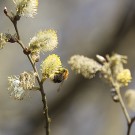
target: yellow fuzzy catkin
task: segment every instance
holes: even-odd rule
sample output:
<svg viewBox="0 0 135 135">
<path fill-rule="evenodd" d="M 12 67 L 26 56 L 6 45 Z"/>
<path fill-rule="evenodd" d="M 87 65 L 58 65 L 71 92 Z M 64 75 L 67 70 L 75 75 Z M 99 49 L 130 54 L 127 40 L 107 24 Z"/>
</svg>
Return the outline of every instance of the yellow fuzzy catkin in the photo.
<svg viewBox="0 0 135 135">
<path fill-rule="evenodd" d="M 47 78 L 52 74 L 60 67 L 62 66 L 62 64 L 60 60 L 60 57 L 58 55 L 54 54 L 51 54 L 53 55 L 49 55 L 42 63 L 41 66 L 41 70 L 43 78 Z"/>
</svg>

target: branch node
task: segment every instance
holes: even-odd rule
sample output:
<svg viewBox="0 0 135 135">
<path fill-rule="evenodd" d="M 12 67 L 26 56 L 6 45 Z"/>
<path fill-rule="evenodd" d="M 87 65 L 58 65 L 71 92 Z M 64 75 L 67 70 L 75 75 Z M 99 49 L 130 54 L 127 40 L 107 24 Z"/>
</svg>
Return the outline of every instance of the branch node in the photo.
<svg viewBox="0 0 135 135">
<path fill-rule="evenodd" d="M 17 15 L 14 16 L 14 21 L 16 22 L 20 20 L 21 16 L 17 14 Z"/>
<path fill-rule="evenodd" d="M 31 52 L 26 46 L 23 51 L 23 52 L 25 55 L 29 55 Z"/>
</svg>

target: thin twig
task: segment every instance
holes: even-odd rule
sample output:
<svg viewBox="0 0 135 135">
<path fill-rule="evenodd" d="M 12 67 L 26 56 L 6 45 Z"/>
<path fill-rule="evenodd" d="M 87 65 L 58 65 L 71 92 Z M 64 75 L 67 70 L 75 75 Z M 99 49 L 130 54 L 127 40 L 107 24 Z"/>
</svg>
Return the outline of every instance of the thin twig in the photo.
<svg viewBox="0 0 135 135">
<path fill-rule="evenodd" d="M 131 119 L 129 115 L 125 105 L 122 98 L 119 88 L 117 88 L 116 91 L 118 95 L 119 99 L 119 103 L 120 103 L 123 111 L 128 124 L 132 123 L 131 122 Z"/>
<path fill-rule="evenodd" d="M 18 40 L 20 40 L 20 37 L 17 26 L 17 20 L 15 20 L 15 16 L 11 16 L 8 12 L 6 7 L 5 6 L 4 11 L 5 15 L 8 17 L 13 24 L 17 35 Z"/>
<path fill-rule="evenodd" d="M 43 84 L 41 81 L 40 86 L 41 89 L 40 90 L 42 98 L 43 106 L 43 113 L 46 119 L 46 135 L 50 135 L 50 124 L 51 120 L 49 116 L 48 109 L 47 100 L 46 95 L 43 88 Z"/>
<path fill-rule="evenodd" d="M 20 37 L 17 26 L 17 21 L 13 21 L 13 24 L 18 38 L 19 41 L 20 39 Z"/>
<path fill-rule="evenodd" d="M 130 135 L 132 123 L 129 123 L 128 126 L 127 135 Z"/>
<path fill-rule="evenodd" d="M 25 48 L 24 44 L 19 40 L 17 40 L 17 43 L 22 47 L 23 51 Z"/>
<path fill-rule="evenodd" d="M 43 115 L 45 116 L 46 124 L 46 135 L 50 135 L 50 120 L 48 112 L 48 108 L 46 95 L 44 91 L 43 84 L 39 76 L 36 66 L 33 62 L 29 54 L 27 54 L 27 56 L 31 64 L 34 71 L 35 72 L 37 73 L 37 76 L 36 76 L 38 83 L 40 87 L 40 92 L 42 97 L 43 107 Z M 24 51 L 25 48 L 23 43 L 19 40 L 17 41 L 19 45 L 20 43 L 20 45 L 23 49 Z"/>
</svg>

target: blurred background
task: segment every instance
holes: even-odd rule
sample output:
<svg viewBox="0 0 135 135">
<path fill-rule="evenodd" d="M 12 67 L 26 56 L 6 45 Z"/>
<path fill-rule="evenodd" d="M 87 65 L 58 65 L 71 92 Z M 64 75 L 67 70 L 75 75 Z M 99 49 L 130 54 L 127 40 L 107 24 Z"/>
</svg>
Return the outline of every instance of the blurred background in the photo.
<svg viewBox="0 0 135 135">
<path fill-rule="evenodd" d="M 128 88 L 135 88 L 134 78 L 135 80 L 135 26 L 135 0 L 43 0 L 39 0 L 38 14 L 34 19 L 30 18 L 22 17 L 18 24 L 19 31 L 22 39 L 25 44 L 28 44 L 29 40 L 40 30 L 51 28 L 57 30 L 59 41 L 59 46 L 50 54 L 54 53 L 58 54 L 61 58 L 63 65 L 68 68 L 70 73 L 68 80 L 65 81 L 60 92 L 58 94 L 57 90 L 60 84 L 55 84 L 48 80 L 44 85 L 47 96 L 49 107 L 49 113 L 52 120 L 51 127 L 51 135 L 126 135 L 126 121 L 122 111 L 120 105 L 113 102 L 110 95 L 110 87 L 97 77 L 96 77 L 91 80 L 84 79 L 81 75 L 76 75 L 70 68 L 67 62 L 72 55 L 79 54 L 89 57 L 95 58 L 96 53 L 104 56 L 113 52 L 129 56 L 128 57 L 128 63 L 127 67 L 131 69 L 133 78 L 133 81 Z M 0 52 L 0 131 L 0 135 L 45 135 L 42 111 L 42 102 L 39 92 L 30 92 L 29 97 L 27 97 L 22 101 L 16 101 L 11 98 L 7 89 L 8 86 L 7 81 L 7 77 L 13 75 L 17 75 L 24 71 L 29 71 L 32 69 L 27 59 L 22 52 L 21 48 L 16 44 L 7 44 Z M 4 15 L 3 10 L 5 6 L 10 10 L 15 11 L 13 0 L 0 0 L 0 32 L 7 32 L 14 33 L 14 29 L 8 18 Z M 131 135 L 135 135 L 135 127 L 133 124 Z M 51 53 L 47 53 L 41 57 L 41 61 Z M 131 116 L 135 114 L 129 111 Z M 124 93 L 125 89 L 121 91 Z"/>
</svg>

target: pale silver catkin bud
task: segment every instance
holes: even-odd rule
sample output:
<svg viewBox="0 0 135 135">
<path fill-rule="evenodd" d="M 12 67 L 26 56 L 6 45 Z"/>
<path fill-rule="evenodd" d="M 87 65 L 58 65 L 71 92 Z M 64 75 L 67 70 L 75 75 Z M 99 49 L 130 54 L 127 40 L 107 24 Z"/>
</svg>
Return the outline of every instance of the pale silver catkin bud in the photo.
<svg viewBox="0 0 135 135">
<path fill-rule="evenodd" d="M 106 60 L 103 56 L 99 55 L 96 55 L 96 59 L 97 58 L 99 62 L 103 63 L 107 61 Z"/>
<path fill-rule="evenodd" d="M 87 57 L 85 57 L 82 55 L 76 55 L 72 56 L 68 62 L 70 64 L 71 68 L 71 69 L 76 71 L 76 73 L 81 74 L 86 78 L 90 78 L 89 79 L 94 77 L 96 73 L 97 72 L 101 70 L 102 65 L 97 62 L 94 60 Z"/>
</svg>

